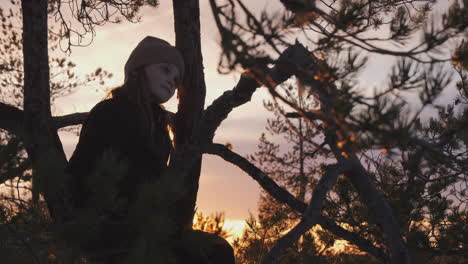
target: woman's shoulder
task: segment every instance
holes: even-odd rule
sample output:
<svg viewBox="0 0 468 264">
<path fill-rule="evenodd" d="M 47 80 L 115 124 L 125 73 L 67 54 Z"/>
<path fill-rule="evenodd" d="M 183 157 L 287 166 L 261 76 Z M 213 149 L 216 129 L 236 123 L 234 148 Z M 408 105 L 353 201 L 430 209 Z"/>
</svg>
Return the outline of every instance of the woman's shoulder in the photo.
<svg viewBox="0 0 468 264">
<path fill-rule="evenodd" d="M 98 103 L 91 109 L 90 113 L 97 113 L 105 111 L 105 112 L 110 111 L 120 111 L 127 107 L 125 101 L 123 100 L 113 98 L 110 98 L 103 100 Z"/>
<path fill-rule="evenodd" d="M 110 126 L 118 124 L 133 122 L 131 121 L 135 119 L 135 110 L 133 106 L 124 100 L 120 99 L 113 98 L 109 98 L 102 101 L 98 103 L 93 107 L 89 113 L 86 123 L 93 124 L 101 127 L 104 126 Z"/>
<path fill-rule="evenodd" d="M 133 105 L 128 102 L 126 101 L 128 100 L 114 98 L 110 98 L 99 102 L 92 108 L 90 112 L 90 116 L 96 115 L 99 116 L 106 115 L 104 116 L 109 115 L 115 118 L 118 118 L 124 115 L 132 114 L 135 110 Z"/>
</svg>

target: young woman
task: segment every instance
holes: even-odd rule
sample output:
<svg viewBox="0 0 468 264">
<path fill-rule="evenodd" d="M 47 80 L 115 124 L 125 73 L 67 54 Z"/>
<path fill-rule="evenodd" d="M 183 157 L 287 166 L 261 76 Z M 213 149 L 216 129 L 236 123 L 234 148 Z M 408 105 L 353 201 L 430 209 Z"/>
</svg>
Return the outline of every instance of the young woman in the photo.
<svg viewBox="0 0 468 264">
<path fill-rule="evenodd" d="M 81 217 L 88 218 L 83 231 L 88 233 L 76 242 L 91 259 L 106 263 L 117 263 L 123 259 L 137 236 L 132 230 L 129 218 L 129 209 L 137 199 L 140 186 L 157 180 L 166 166 L 172 146 L 168 133 L 168 116 L 160 105 L 172 97 L 184 73 L 184 61 L 178 50 L 165 41 L 154 37 L 146 37 L 137 46 L 131 54 L 125 66 L 125 81 L 123 85 L 113 90 L 110 98 L 100 102 L 92 109 L 82 128 L 78 144 L 69 162 L 67 170 L 71 177 L 70 184 L 71 200 L 79 222 Z M 183 236 L 174 250 L 178 263 L 235 263 L 232 249 L 226 241 L 216 236 L 198 231 L 193 231 Z M 190 254 L 189 252 L 207 251 L 211 252 Z M 198 241 L 193 244 L 187 241 Z"/>
<path fill-rule="evenodd" d="M 111 97 L 98 103 L 90 112 L 88 117 L 82 128 L 78 144 L 69 162 L 67 170 L 71 177 L 70 181 L 71 203 L 77 216 L 94 215 L 101 220 L 96 220 L 95 230 L 89 230 L 89 237 L 77 243 L 88 252 L 127 247 L 129 236 L 128 209 L 137 198 L 140 185 L 157 180 L 166 166 L 172 147 L 168 132 L 168 117 L 160 104 L 167 102 L 173 95 L 184 74 L 184 65 L 182 57 L 178 50 L 165 41 L 154 37 L 146 37 L 137 46 L 131 54 L 125 66 L 125 83 L 111 92 Z"/>
<path fill-rule="evenodd" d="M 168 117 L 160 105 L 172 97 L 184 73 L 184 65 L 182 57 L 178 50 L 163 40 L 153 37 L 146 37 L 137 46 L 131 54 L 125 66 L 125 83 L 111 92 L 111 97 L 97 104 L 90 112 L 89 116 L 83 126 L 78 144 L 69 162 L 68 170 L 72 177 L 71 191 L 72 195 L 72 204 L 77 208 L 87 207 L 93 198 L 90 188 L 87 184 L 94 180 L 89 178 L 96 168 L 97 162 L 107 153 L 112 153 L 128 165 L 128 172 L 123 175 L 118 187 L 118 194 L 131 200 L 135 198 L 138 184 L 156 179 L 165 167 L 171 148 L 171 144 L 168 132 Z"/>
</svg>

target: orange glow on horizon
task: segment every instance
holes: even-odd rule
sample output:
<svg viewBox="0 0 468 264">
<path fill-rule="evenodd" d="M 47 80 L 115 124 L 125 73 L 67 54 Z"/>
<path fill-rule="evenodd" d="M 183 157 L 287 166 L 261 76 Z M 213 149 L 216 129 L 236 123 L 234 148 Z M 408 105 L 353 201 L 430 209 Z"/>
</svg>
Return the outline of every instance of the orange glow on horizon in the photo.
<svg viewBox="0 0 468 264">
<path fill-rule="evenodd" d="M 225 238 L 232 246 L 235 239 L 241 238 L 247 226 L 245 220 L 235 219 L 226 219 L 224 222 L 223 229 L 227 231 L 230 237 Z M 337 239 L 332 246 L 325 250 L 324 254 L 331 255 L 343 253 L 348 254 L 364 254 L 357 247 L 349 243 L 347 240 Z M 316 234 L 317 230 L 322 230 L 321 226 L 316 226 L 312 228 L 312 232 L 315 237 L 318 238 Z M 197 219 L 194 217 L 194 224 L 196 223 Z"/>
<path fill-rule="evenodd" d="M 235 239 L 240 238 L 245 230 L 246 224 L 245 220 L 235 219 L 226 219 L 224 222 L 223 227 L 222 229 L 226 231 L 228 234 L 228 238 L 224 238 L 232 245 Z M 194 229 L 198 229 L 196 225 L 198 221 L 197 215 L 194 216 L 193 223 Z"/>
</svg>

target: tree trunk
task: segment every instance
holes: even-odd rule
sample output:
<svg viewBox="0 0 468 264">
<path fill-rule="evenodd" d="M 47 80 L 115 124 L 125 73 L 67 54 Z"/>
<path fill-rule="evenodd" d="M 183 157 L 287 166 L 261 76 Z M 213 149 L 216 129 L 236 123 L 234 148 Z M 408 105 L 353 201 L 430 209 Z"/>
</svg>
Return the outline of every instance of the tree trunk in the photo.
<svg viewBox="0 0 468 264">
<path fill-rule="evenodd" d="M 191 143 L 198 143 L 198 136 L 194 132 L 199 124 L 204 106 L 206 90 L 205 86 L 201 48 L 200 31 L 200 23 L 199 0 L 173 0 L 175 30 L 176 36 L 176 46 L 182 53 L 185 63 L 185 74 L 182 85 L 178 90 L 179 100 L 178 111 L 176 116 L 175 137 L 176 147 Z M 191 170 L 184 178 L 183 186 L 185 187 L 182 199 L 176 203 L 176 220 L 177 224 L 183 227 L 191 228 L 192 224 L 199 183 L 201 164 L 201 153 L 197 155 L 196 160 Z"/>
<path fill-rule="evenodd" d="M 33 174 L 33 200 L 38 201 L 39 196 L 39 192 L 43 194 L 49 208 L 51 214 L 57 221 L 61 214 L 61 197 L 58 193 L 60 183 L 56 180 L 63 176 L 58 174 L 58 170 L 54 172 L 49 171 L 51 164 L 56 168 L 64 167 L 66 163 L 66 158 L 51 116 L 50 101 L 49 78 L 48 51 L 48 27 L 47 0 L 22 0 L 23 24 L 23 45 L 24 67 L 24 134 L 25 144 L 28 155 L 32 162 Z"/>
</svg>

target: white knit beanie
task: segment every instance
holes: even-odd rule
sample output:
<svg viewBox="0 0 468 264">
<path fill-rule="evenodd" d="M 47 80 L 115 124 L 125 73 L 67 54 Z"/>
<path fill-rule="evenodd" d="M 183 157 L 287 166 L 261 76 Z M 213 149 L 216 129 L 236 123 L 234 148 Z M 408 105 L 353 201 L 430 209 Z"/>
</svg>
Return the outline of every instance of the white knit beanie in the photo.
<svg viewBox="0 0 468 264">
<path fill-rule="evenodd" d="M 153 64 L 162 63 L 169 63 L 175 65 L 178 69 L 180 74 L 181 80 L 184 74 L 184 63 L 183 58 L 180 52 L 173 46 L 164 40 L 151 36 L 147 36 L 140 42 L 132 52 L 129 57 L 125 65 L 125 79 L 127 80 L 131 72 L 138 68 Z"/>
</svg>

